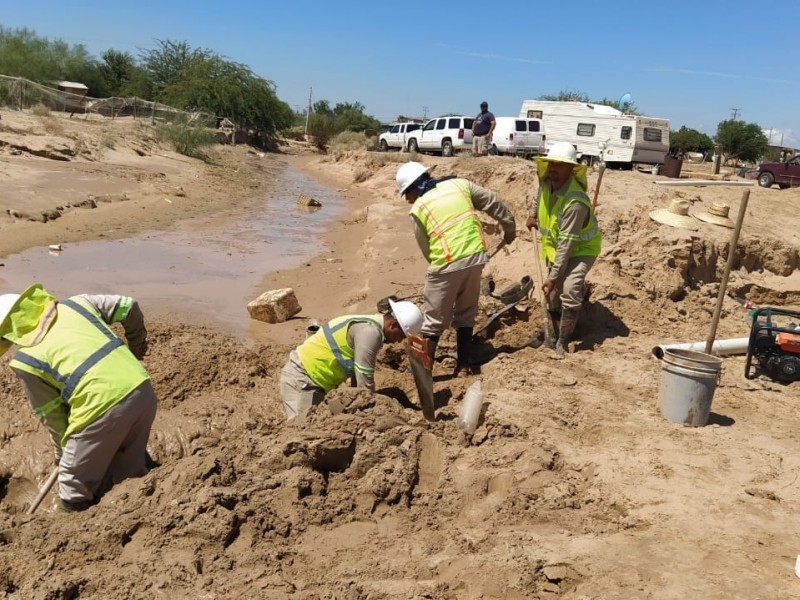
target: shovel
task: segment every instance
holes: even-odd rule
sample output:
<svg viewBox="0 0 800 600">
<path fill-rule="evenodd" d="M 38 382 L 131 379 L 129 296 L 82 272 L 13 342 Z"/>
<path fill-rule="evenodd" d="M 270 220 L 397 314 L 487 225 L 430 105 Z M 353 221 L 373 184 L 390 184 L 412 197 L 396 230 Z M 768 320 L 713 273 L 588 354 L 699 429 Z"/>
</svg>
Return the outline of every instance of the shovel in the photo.
<svg viewBox="0 0 800 600">
<path fill-rule="evenodd" d="M 38 494 L 28 509 L 26 514 L 30 515 L 33 514 L 47 495 L 58 478 L 59 470 L 57 465 L 56 467 L 42 486 Z"/>
<path fill-rule="evenodd" d="M 433 376 L 432 372 L 433 362 L 428 352 L 428 343 L 424 337 L 412 334 L 406 337 L 406 349 L 424 418 L 430 421 L 435 420 L 435 411 L 433 391 Z"/>
<path fill-rule="evenodd" d="M 541 287 L 544 283 L 542 264 L 542 260 L 538 235 L 536 231 L 533 236 L 536 257 L 535 264 L 537 269 L 539 281 L 536 287 L 542 309 L 544 327 L 545 345 L 550 348 L 555 348 L 556 339 L 555 330 L 551 315 L 548 310 L 547 300 Z"/>
</svg>

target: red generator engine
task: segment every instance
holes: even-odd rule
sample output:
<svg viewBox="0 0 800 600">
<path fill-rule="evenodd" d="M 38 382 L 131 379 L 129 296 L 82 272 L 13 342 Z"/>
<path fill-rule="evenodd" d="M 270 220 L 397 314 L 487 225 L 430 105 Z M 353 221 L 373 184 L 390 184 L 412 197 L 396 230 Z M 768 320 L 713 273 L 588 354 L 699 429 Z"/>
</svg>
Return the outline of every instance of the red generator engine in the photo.
<svg viewBox="0 0 800 600">
<path fill-rule="evenodd" d="M 763 373 L 775 381 L 787 384 L 800 380 L 800 312 L 766 307 L 757 309 L 752 312 L 752 322 L 745 366 L 745 378 L 752 379 Z"/>
</svg>

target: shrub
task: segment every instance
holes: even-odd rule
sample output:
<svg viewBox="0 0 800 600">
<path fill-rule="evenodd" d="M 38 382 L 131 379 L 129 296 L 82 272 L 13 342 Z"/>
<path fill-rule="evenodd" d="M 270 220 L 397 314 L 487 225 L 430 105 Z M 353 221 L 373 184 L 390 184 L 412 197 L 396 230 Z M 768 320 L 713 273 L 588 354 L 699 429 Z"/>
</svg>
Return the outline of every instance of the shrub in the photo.
<svg viewBox="0 0 800 600">
<path fill-rule="evenodd" d="M 116 148 L 115 147 L 116 140 L 114 135 L 108 132 L 104 132 L 102 136 L 100 142 L 100 146 L 104 148 L 112 149 Z"/>
<path fill-rule="evenodd" d="M 370 177 L 371 173 L 367 168 L 363 167 L 357 167 L 353 173 L 353 179 L 354 183 L 360 183 L 367 180 Z"/>
<path fill-rule="evenodd" d="M 202 150 L 216 143 L 216 136 L 215 131 L 205 128 L 188 125 L 174 124 L 160 124 L 156 126 L 156 134 L 159 140 L 169 142 L 175 151 L 179 153 L 187 156 L 204 160 L 208 160 L 208 155 Z"/>
<path fill-rule="evenodd" d="M 50 108 L 43 104 L 39 103 L 32 106 L 31 110 L 34 115 L 41 117 L 45 117 L 50 115 Z"/>
<path fill-rule="evenodd" d="M 346 151 L 368 150 L 371 145 L 371 141 L 363 132 L 343 131 L 334 136 L 329 143 L 329 150 L 339 153 Z"/>
</svg>

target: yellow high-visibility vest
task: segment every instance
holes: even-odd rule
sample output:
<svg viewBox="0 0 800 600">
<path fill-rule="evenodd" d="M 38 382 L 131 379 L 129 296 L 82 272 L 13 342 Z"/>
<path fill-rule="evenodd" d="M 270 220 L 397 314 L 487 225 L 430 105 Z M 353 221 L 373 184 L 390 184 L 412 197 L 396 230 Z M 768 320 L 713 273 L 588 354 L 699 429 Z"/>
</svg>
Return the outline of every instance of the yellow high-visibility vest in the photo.
<svg viewBox="0 0 800 600">
<path fill-rule="evenodd" d="M 451 179 L 439 183 L 436 187 L 417 199 L 409 212 L 418 219 L 427 232 L 429 243 L 429 263 L 433 266 L 441 266 L 486 250 L 486 245 L 478 213 L 473 206 L 467 181 L 462 179 Z"/>
<path fill-rule="evenodd" d="M 541 249 L 542 257 L 550 263 L 555 261 L 559 239 L 573 239 L 578 242 L 573 251 L 572 256 L 598 256 L 601 249 L 602 237 L 596 217 L 591 208 L 591 203 L 583 188 L 573 177 L 565 193 L 556 197 L 551 206 L 551 193 L 549 185 L 542 186 L 540 195 L 537 215 L 541 240 Z M 580 202 L 589 208 L 589 219 L 587 225 L 583 227 L 579 235 L 569 234 L 560 230 L 563 213 L 573 202 Z"/>
<path fill-rule="evenodd" d="M 61 394 L 36 411 L 39 417 L 45 416 L 61 403 L 69 406 L 68 426 L 61 441 L 62 446 L 71 435 L 80 431 L 103 415 L 149 377 L 145 369 L 104 321 L 94 306 L 78 296 L 55 304 L 56 316 L 51 326 L 34 345 L 20 347 L 8 365 L 13 369 L 33 374 L 57 389 Z M 19 309 L 42 315 L 41 308 L 30 302 Z M 25 314 L 14 316 L 24 320 Z"/>
<path fill-rule="evenodd" d="M 373 324 L 381 333 L 381 342 L 384 342 L 383 331 L 383 317 L 380 313 L 373 315 L 354 315 L 339 317 L 322 326 L 318 331 L 307 339 L 297 348 L 297 352 L 304 369 L 309 378 L 327 392 L 331 391 L 352 376 L 354 369 L 354 350 L 347 341 L 347 333 L 350 326 L 355 323 L 364 322 Z"/>
</svg>

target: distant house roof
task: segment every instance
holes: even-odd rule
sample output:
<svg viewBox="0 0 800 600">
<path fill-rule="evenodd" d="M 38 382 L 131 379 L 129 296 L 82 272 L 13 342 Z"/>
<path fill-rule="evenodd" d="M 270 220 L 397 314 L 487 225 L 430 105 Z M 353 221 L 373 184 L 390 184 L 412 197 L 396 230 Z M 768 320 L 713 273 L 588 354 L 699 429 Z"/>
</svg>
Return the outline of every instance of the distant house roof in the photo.
<svg viewBox="0 0 800 600">
<path fill-rule="evenodd" d="M 58 81 L 57 84 L 60 87 L 76 89 L 88 90 L 88 87 L 83 84 L 78 82 L 64 81 Z"/>
</svg>

